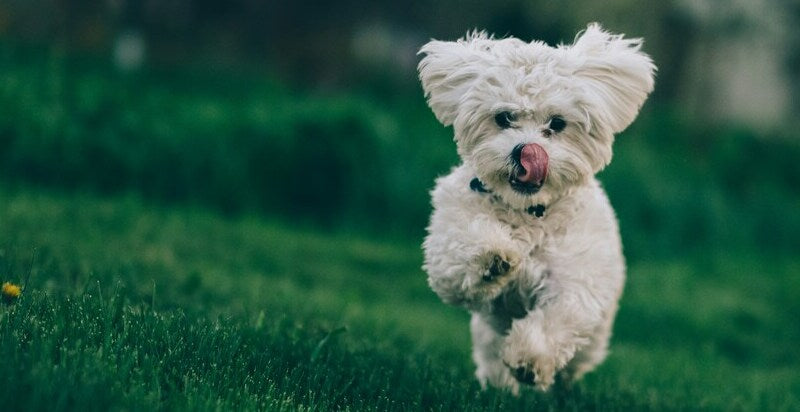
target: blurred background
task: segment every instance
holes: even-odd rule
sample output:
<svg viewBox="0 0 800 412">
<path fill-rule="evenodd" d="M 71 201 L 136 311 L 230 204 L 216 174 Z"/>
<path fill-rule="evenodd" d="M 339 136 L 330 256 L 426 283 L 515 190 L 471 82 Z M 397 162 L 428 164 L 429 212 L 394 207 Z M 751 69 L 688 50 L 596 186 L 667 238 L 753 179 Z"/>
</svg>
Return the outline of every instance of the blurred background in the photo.
<svg viewBox="0 0 800 412">
<path fill-rule="evenodd" d="M 27 185 L 96 193 L 136 193 L 157 202 L 200 204 L 229 214 L 255 213 L 326 230 L 349 230 L 420 239 L 429 214 L 428 193 L 435 179 L 457 162 L 450 131 L 440 126 L 426 107 L 416 75 L 417 49 L 429 39 L 456 39 L 472 28 L 555 44 L 569 43 L 588 22 L 598 21 L 611 31 L 647 39 L 644 47 L 659 67 L 655 90 L 637 122 L 618 137 L 615 162 L 601 175 L 621 219 L 626 248 L 631 258 L 723 250 L 798 251 L 800 227 L 800 120 L 800 2 L 789 0 L 682 0 L 651 2 L 621 0 L 602 4 L 586 0 L 562 2 L 514 1 L 313 2 L 174 0 L 149 1 L 3 0 L 0 7 L 0 178 L 6 186 Z"/>
</svg>

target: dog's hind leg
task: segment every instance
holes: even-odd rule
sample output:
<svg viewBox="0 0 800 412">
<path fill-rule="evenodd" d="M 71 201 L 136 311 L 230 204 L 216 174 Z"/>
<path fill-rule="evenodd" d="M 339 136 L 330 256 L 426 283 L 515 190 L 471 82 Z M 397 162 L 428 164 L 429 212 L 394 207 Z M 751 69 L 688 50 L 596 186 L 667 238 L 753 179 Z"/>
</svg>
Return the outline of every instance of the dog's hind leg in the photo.
<svg viewBox="0 0 800 412">
<path fill-rule="evenodd" d="M 590 338 L 590 342 L 585 346 L 576 352 L 575 356 L 561 372 L 560 377 L 566 385 L 581 379 L 586 373 L 590 372 L 605 359 L 608 353 L 608 347 L 613 325 L 614 317 L 616 313 L 616 304 L 614 309 L 607 314 L 606 322 L 597 328 Z"/>
<path fill-rule="evenodd" d="M 477 367 L 476 376 L 483 389 L 486 389 L 488 385 L 508 390 L 517 396 L 519 390 L 519 383 L 511 374 L 509 369 L 503 362 L 501 355 L 504 340 L 504 336 L 498 333 L 477 313 L 473 313 L 470 325 L 473 344 L 473 359 Z"/>
</svg>

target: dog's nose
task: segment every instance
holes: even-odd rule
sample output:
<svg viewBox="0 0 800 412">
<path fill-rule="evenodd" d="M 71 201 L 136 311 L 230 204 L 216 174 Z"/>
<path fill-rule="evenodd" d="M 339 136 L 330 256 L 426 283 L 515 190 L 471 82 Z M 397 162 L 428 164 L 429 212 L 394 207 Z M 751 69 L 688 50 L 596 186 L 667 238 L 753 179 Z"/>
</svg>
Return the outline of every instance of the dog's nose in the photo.
<svg viewBox="0 0 800 412">
<path fill-rule="evenodd" d="M 512 151 L 512 159 L 520 170 L 515 177 L 519 182 L 532 184 L 539 186 L 543 184 L 548 170 L 549 156 L 543 147 L 535 143 L 517 145 Z"/>
</svg>

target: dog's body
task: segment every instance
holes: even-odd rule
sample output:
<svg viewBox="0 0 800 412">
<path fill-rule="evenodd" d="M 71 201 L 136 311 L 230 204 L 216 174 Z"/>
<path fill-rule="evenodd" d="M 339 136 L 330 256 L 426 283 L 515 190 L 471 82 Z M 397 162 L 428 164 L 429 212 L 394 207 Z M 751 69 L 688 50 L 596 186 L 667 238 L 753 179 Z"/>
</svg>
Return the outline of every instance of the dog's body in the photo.
<svg viewBox="0 0 800 412">
<path fill-rule="evenodd" d="M 592 24 L 574 45 L 552 48 L 538 42 L 526 43 L 513 39 L 494 40 L 478 33 L 457 42 L 432 42 L 423 47 L 419 73 L 431 108 L 444 125 L 453 125 L 462 164 L 437 181 L 432 195 L 434 210 L 424 244 L 425 266 L 431 287 L 445 302 L 465 307 L 472 312 L 471 326 L 478 381 L 518 392 L 520 381 L 546 390 L 559 375 L 566 383 L 578 379 L 604 359 L 625 276 L 624 260 L 616 219 L 607 197 L 593 176 L 610 161 L 613 135 L 626 127 L 633 119 L 653 86 L 654 65 L 639 49 L 640 42 L 609 34 Z"/>
</svg>

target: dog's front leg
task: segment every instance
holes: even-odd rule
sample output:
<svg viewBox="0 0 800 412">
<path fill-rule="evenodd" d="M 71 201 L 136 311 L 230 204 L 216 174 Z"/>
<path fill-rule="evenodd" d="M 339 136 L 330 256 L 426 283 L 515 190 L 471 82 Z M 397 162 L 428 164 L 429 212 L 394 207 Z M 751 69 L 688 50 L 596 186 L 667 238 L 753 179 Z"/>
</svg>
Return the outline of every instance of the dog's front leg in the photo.
<svg viewBox="0 0 800 412">
<path fill-rule="evenodd" d="M 553 384 L 557 373 L 566 366 L 579 350 L 590 343 L 593 331 L 603 324 L 601 304 L 589 291 L 582 291 L 578 288 L 565 292 L 550 295 L 540 307 L 528 313 L 525 317 L 514 321 L 503 348 L 503 360 L 520 382 L 535 384 L 538 389 L 545 390 Z"/>
<path fill-rule="evenodd" d="M 520 254 L 515 243 L 511 238 L 510 228 L 488 215 L 477 214 L 468 218 L 464 217 L 456 225 L 448 219 L 452 216 L 437 210 L 433 215 L 428 235 L 424 241 L 425 263 L 424 268 L 428 274 L 428 281 L 433 290 L 447 303 L 463 306 L 472 310 L 480 310 L 500 294 L 507 283 L 517 272 L 520 265 Z"/>
</svg>

